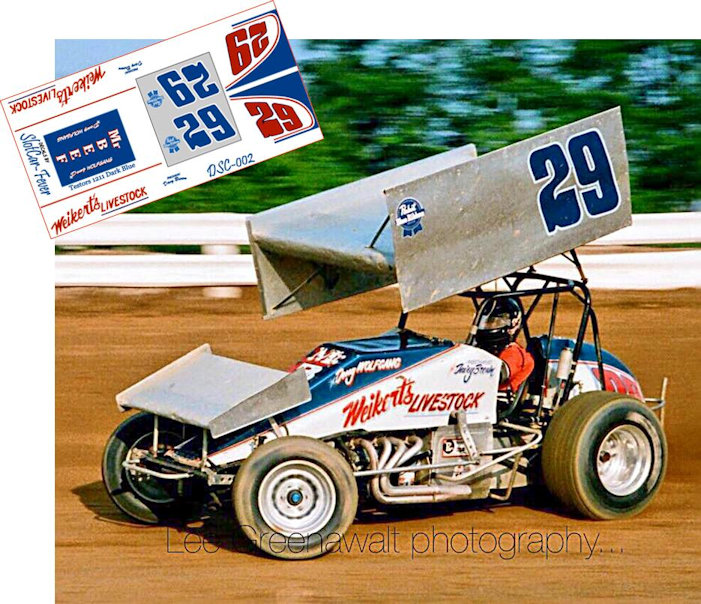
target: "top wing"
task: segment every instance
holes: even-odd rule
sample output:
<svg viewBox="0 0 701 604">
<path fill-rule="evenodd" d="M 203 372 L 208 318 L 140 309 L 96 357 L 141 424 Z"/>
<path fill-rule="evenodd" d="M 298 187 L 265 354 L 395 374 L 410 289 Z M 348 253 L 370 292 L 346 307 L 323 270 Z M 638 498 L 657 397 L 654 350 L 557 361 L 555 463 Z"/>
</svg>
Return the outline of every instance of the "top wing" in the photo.
<svg viewBox="0 0 701 604">
<path fill-rule="evenodd" d="M 631 224 L 631 206 L 627 157 L 620 108 L 615 108 L 482 156 L 472 161 L 385 190 L 388 210 L 391 217 L 396 268 L 403 309 L 410 311 L 548 259 Z"/>
<path fill-rule="evenodd" d="M 404 311 L 413 310 L 558 255 L 632 223 L 627 157 L 620 108 L 615 108 L 478 157 L 472 144 L 254 215 L 249 219 L 248 228 L 265 317 L 276 317 L 397 282 Z"/>
</svg>

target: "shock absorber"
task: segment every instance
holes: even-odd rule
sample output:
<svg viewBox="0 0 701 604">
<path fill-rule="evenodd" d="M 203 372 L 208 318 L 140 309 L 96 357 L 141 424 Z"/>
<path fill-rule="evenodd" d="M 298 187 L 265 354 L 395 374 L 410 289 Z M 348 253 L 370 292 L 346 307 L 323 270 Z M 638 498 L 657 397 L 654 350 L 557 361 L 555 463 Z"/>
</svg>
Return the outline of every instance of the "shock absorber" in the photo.
<svg viewBox="0 0 701 604">
<path fill-rule="evenodd" d="M 558 389 L 555 400 L 553 404 L 553 409 L 556 410 L 562 402 L 562 397 L 564 393 L 564 389 L 568 379 L 572 365 L 573 359 L 573 350 L 566 346 L 560 352 L 556 374 L 556 378 L 558 385 Z"/>
</svg>

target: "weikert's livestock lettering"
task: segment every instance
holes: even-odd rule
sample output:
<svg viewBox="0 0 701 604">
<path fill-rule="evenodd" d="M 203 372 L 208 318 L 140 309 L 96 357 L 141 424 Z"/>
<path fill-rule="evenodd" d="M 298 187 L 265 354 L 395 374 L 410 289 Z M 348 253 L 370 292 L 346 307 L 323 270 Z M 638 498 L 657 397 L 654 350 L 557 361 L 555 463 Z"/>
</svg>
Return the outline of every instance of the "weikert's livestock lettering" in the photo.
<svg viewBox="0 0 701 604">
<path fill-rule="evenodd" d="M 18 113 L 32 108 L 55 99 L 59 101 L 60 106 L 64 106 L 76 93 L 83 92 L 90 90 L 91 86 L 100 81 L 106 75 L 101 66 L 98 66 L 90 72 L 76 80 L 72 84 L 61 89 L 52 86 L 45 90 L 9 105 L 12 114 Z"/>
<path fill-rule="evenodd" d="M 354 426 L 360 422 L 363 423 L 388 411 L 391 406 L 406 405 L 408 413 L 423 413 L 453 411 L 478 408 L 480 399 L 484 396 L 485 392 L 471 392 L 466 394 L 462 392 L 446 393 L 414 394 L 412 389 L 414 381 L 398 375 L 399 383 L 392 391 L 385 394 L 380 391 L 374 392 L 367 397 L 363 396 L 359 399 L 351 402 L 342 409 L 346 416 L 343 426 L 345 428 Z"/>
<path fill-rule="evenodd" d="M 81 208 L 68 210 L 65 216 L 60 217 L 51 227 L 58 235 L 67 228 L 83 219 L 92 213 L 99 210 L 103 214 L 107 213 L 119 207 L 127 204 L 145 200 L 148 196 L 145 185 L 131 191 L 103 201 L 98 200 L 96 195 L 91 195 L 86 204 Z"/>
</svg>

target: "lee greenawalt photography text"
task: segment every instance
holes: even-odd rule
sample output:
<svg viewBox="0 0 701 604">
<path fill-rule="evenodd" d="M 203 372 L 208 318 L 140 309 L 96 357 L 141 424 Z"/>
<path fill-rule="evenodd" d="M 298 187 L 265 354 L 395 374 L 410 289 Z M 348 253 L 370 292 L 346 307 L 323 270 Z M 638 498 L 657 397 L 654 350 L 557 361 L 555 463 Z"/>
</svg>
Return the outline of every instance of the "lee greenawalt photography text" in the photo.
<svg viewBox="0 0 701 604">
<path fill-rule="evenodd" d="M 601 543 L 601 533 L 573 530 L 566 526 L 558 530 L 546 530 L 496 531 L 478 529 L 474 527 L 461 531 L 442 531 L 433 526 L 425 530 L 399 530 L 395 525 L 386 525 L 380 529 L 363 533 L 352 531 L 345 534 L 332 533 L 323 539 L 318 533 L 306 539 L 298 534 L 284 535 L 277 532 L 257 532 L 252 526 L 242 526 L 243 532 L 249 540 L 236 540 L 229 531 L 219 531 L 215 528 L 179 530 L 171 527 L 166 528 L 166 554 L 212 554 L 224 550 L 253 553 L 264 542 L 279 553 L 286 551 L 297 553 L 307 550 L 331 554 L 408 555 L 412 560 L 431 555 L 461 554 L 466 555 L 496 556 L 504 560 L 511 560 L 518 556 L 539 556 L 546 559 L 567 554 L 578 556 L 587 562 L 597 555 L 623 554 L 623 549 Z"/>
</svg>

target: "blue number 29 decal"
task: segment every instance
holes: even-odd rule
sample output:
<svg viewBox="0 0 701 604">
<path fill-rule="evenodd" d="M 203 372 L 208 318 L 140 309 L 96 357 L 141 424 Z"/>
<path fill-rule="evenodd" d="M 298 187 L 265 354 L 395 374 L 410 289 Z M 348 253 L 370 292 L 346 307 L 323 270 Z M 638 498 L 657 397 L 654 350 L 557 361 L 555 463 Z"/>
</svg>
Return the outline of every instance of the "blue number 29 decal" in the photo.
<svg viewBox="0 0 701 604">
<path fill-rule="evenodd" d="M 534 183 L 548 179 L 538 193 L 539 209 L 548 233 L 553 234 L 559 229 L 566 229 L 577 225 L 582 219 L 582 202 L 588 215 L 592 217 L 600 216 L 614 211 L 620 205 L 620 195 L 608 152 L 598 130 L 590 130 L 570 138 L 567 142 L 567 154 L 560 143 L 553 143 L 532 151 L 529 157 L 529 166 Z M 573 169 L 577 184 L 560 190 L 560 187 L 569 177 Z"/>
<path fill-rule="evenodd" d="M 188 127 L 183 136 L 183 138 L 192 151 L 199 147 L 206 147 L 212 142 L 210 135 L 217 141 L 221 141 L 236 135 L 236 132 L 217 106 L 213 104 L 198 110 L 196 117 L 192 112 L 178 117 L 173 120 L 174 125 L 179 129 Z M 204 130 L 200 130 L 200 121 L 207 129 L 209 133 Z"/>
</svg>

